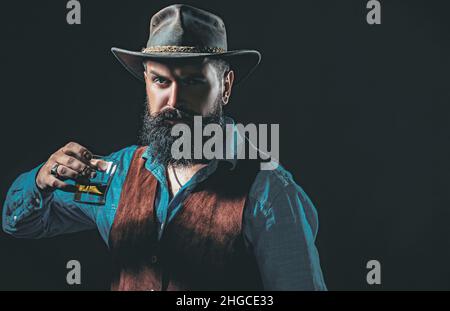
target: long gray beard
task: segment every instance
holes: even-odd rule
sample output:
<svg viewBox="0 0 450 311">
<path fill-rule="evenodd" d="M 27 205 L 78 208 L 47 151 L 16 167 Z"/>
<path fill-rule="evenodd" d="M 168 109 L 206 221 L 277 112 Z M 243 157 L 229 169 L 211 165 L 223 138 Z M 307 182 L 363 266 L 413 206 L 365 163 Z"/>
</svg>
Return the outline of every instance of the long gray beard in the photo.
<svg viewBox="0 0 450 311">
<path fill-rule="evenodd" d="M 143 118 L 143 126 L 140 135 L 140 142 L 144 145 L 149 145 L 151 152 L 153 161 L 166 167 L 168 164 L 178 167 L 187 167 L 201 163 L 207 163 L 211 160 L 201 159 L 194 159 L 194 143 L 191 139 L 191 155 L 190 159 L 180 158 L 182 159 L 173 159 L 171 149 L 173 144 L 179 137 L 171 135 L 171 130 L 174 125 L 169 124 L 164 121 L 168 119 L 173 120 L 182 120 L 191 129 L 191 133 L 194 133 L 193 115 L 187 114 L 179 110 L 173 111 L 166 111 L 153 115 L 149 114 L 147 100 L 145 104 L 146 109 Z M 223 129 L 225 125 L 225 121 L 221 104 L 218 104 L 216 110 L 207 116 L 202 117 L 202 133 L 205 126 L 209 124 L 219 124 Z"/>
</svg>

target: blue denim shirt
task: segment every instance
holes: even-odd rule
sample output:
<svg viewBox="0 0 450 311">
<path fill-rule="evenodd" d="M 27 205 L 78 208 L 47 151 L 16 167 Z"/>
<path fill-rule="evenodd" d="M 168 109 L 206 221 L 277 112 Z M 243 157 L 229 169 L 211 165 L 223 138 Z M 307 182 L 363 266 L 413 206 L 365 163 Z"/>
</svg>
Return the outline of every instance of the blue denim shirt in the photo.
<svg viewBox="0 0 450 311">
<path fill-rule="evenodd" d="M 318 218 L 316 210 L 307 195 L 293 179 L 292 175 L 280 165 L 274 170 L 261 170 L 255 179 L 246 202 L 243 220 L 243 232 L 246 243 L 253 251 L 257 261 L 265 290 L 326 290 L 315 242 L 318 229 Z M 109 233 L 113 223 L 121 192 L 134 152 L 138 146 L 133 145 L 112 153 L 108 157 L 120 163 L 106 195 L 106 202 L 103 206 L 75 202 L 73 193 L 57 190 L 49 194 L 42 193 L 37 187 L 35 180 L 38 171 L 43 164 L 19 176 L 10 187 L 3 208 L 3 230 L 7 233 L 19 238 L 41 238 L 90 229 L 97 228 L 104 241 L 108 243 Z M 175 217 L 178 211 L 183 208 L 182 202 L 198 183 L 208 178 L 216 169 L 219 160 L 214 160 L 195 174 L 169 202 L 170 197 L 165 168 L 153 162 L 148 148 L 142 156 L 146 158 L 145 167 L 158 179 L 158 184 L 155 205 L 158 220 L 162 228 Z"/>
</svg>

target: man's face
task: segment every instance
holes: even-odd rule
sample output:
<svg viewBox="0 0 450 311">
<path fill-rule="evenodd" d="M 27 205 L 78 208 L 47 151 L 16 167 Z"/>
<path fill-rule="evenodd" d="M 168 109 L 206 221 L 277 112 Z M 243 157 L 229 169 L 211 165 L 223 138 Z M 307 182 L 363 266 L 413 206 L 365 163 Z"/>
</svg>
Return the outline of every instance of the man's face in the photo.
<svg viewBox="0 0 450 311">
<path fill-rule="evenodd" d="M 166 63 L 151 61 L 147 61 L 146 71 L 144 72 L 146 85 L 146 90 L 148 102 L 148 110 L 152 116 L 156 115 L 167 110 L 179 110 L 187 113 L 191 115 L 200 115 L 206 117 L 220 110 L 223 103 L 222 98 L 222 93 L 224 88 L 223 79 L 220 78 L 216 68 L 211 62 L 206 59 L 186 62 L 185 61 Z"/>
<path fill-rule="evenodd" d="M 212 123 L 224 125 L 222 106 L 228 102 L 234 78 L 234 71 L 218 72 L 217 66 L 207 59 L 192 61 L 181 61 L 166 63 L 147 61 L 144 74 L 146 83 L 147 104 L 147 110 L 144 116 L 141 138 L 142 143 L 150 146 L 155 160 L 164 165 L 171 164 L 185 166 L 204 162 L 195 160 L 173 159 L 171 153 L 171 146 L 177 138 L 171 135 L 171 130 L 175 123 L 183 122 L 193 129 L 194 116 L 202 116 L 202 127 Z"/>
</svg>

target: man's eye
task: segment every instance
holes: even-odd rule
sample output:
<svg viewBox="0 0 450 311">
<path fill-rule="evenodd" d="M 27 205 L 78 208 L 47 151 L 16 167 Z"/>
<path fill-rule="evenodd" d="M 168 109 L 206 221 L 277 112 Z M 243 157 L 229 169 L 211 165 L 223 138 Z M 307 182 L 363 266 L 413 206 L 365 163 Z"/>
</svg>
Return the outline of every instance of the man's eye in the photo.
<svg viewBox="0 0 450 311">
<path fill-rule="evenodd" d="M 167 79 L 160 77 L 155 77 L 153 78 L 153 82 L 154 82 L 158 84 L 165 84 L 169 81 Z"/>
</svg>

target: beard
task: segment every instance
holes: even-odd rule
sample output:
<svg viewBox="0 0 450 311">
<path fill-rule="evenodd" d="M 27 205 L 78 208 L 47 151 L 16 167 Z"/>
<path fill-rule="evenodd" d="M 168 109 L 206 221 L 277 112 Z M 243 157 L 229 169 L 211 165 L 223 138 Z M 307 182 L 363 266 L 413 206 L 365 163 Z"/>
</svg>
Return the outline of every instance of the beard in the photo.
<svg viewBox="0 0 450 311">
<path fill-rule="evenodd" d="M 194 114 L 176 109 L 171 109 L 152 115 L 148 109 L 148 97 L 145 103 L 145 112 L 143 118 L 143 126 L 140 135 L 140 140 L 143 145 L 149 146 L 153 161 L 166 167 L 169 164 L 176 167 L 188 167 L 196 164 L 207 163 L 211 160 L 201 159 L 194 159 L 194 142 L 191 138 L 191 155 L 190 159 L 183 158 L 179 159 L 173 159 L 171 149 L 173 144 L 179 137 L 171 135 L 172 127 L 176 124 L 172 124 L 167 121 L 178 121 L 187 125 L 193 134 L 194 126 Z M 202 133 L 205 126 L 209 124 L 217 124 L 224 128 L 225 123 L 220 96 L 215 101 L 215 109 L 206 116 L 202 116 Z"/>
</svg>

